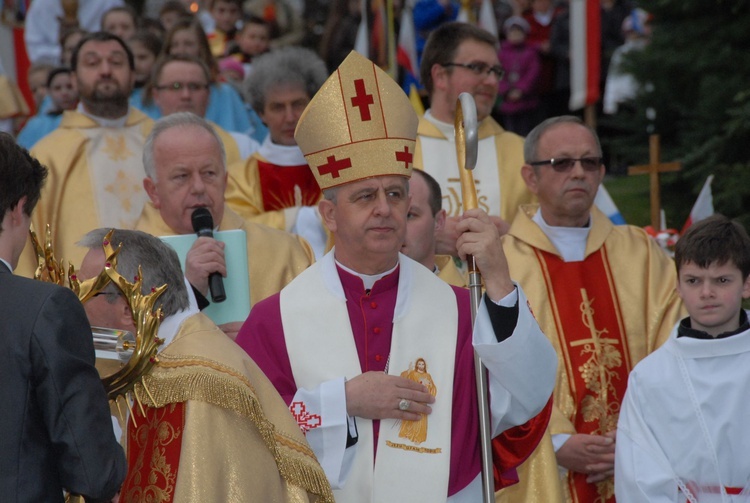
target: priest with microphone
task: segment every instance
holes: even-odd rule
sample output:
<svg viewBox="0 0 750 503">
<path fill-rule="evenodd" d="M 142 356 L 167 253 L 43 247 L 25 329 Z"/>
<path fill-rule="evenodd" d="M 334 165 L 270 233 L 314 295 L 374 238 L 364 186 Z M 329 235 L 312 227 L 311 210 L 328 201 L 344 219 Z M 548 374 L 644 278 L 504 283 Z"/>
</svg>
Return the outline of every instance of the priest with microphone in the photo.
<svg viewBox="0 0 750 503">
<path fill-rule="evenodd" d="M 221 141 L 209 123 L 192 113 L 183 112 L 170 115 L 157 121 L 144 146 L 143 161 L 146 174 L 143 183 L 150 200 L 145 206 L 135 228 L 156 236 L 198 233 L 199 237 L 188 252 L 185 264 L 185 275 L 204 304 L 211 297 L 214 302 L 218 301 L 218 280 L 233 272 L 227 270 L 223 242 L 213 239 L 212 232 L 236 229 L 244 230 L 247 237 L 248 265 L 251 305 L 277 292 L 313 262 L 313 253 L 305 241 L 288 233 L 245 221 L 226 206 L 224 194 L 227 180 L 225 153 Z M 233 337 L 244 319 L 221 326 L 227 334 Z"/>
</svg>

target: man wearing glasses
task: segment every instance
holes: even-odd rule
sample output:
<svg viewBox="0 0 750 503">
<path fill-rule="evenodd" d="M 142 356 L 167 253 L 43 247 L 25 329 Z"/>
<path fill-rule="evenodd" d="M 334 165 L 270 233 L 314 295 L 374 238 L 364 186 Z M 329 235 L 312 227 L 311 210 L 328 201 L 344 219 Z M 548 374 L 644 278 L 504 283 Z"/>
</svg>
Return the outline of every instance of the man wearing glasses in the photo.
<svg viewBox="0 0 750 503">
<path fill-rule="evenodd" d="M 494 35 L 467 23 L 453 22 L 444 24 L 431 33 L 424 50 L 420 69 L 422 81 L 429 94 L 431 107 L 419 121 L 414 166 L 430 173 L 440 184 L 443 194 L 443 207 L 448 215 L 444 230 L 437 235 L 437 253 L 456 256 L 456 224 L 461 213 L 460 187 L 453 128 L 457 97 L 464 92 L 470 92 L 476 102 L 479 125 L 479 139 L 478 160 L 474 173 L 480 207 L 488 213 L 501 234 L 505 233 L 520 204 L 531 203 L 533 198 L 521 179 L 520 167 L 523 163 L 523 138 L 505 130 L 489 115 L 498 95 L 498 84 L 504 73 L 499 62 L 497 40 Z"/>
<path fill-rule="evenodd" d="M 191 56 L 175 55 L 169 55 L 156 64 L 153 75 L 155 84 L 151 90 L 154 102 L 163 116 L 179 112 L 191 112 L 204 119 L 209 105 L 210 91 L 209 93 L 210 71 L 203 61 Z M 247 158 L 261 146 L 257 142 L 245 134 L 227 131 L 211 121 L 212 126 L 222 141 L 225 150 L 227 166 Z"/>
<path fill-rule="evenodd" d="M 555 407 L 549 427 L 551 441 L 543 441 L 519 473 L 521 483 L 505 494 L 507 501 L 554 501 L 553 499 L 537 500 L 530 496 L 558 481 L 557 465 L 563 475 L 560 488 L 568 501 L 586 501 L 614 501 L 614 465 L 615 429 L 629 371 L 668 337 L 670 328 L 682 315 L 682 304 L 675 291 L 676 277 L 671 260 L 642 229 L 624 225 L 616 226 L 592 204 L 605 172 L 600 144 L 595 132 L 574 116 L 561 116 L 545 120 L 527 135 L 524 151 L 525 162 L 520 172 L 530 191 L 538 198 L 539 204 L 522 206 L 502 240 L 510 269 L 526 292 L 536 318 L 558 353 L 558 372 L 554 400 Z"/>
</svg>

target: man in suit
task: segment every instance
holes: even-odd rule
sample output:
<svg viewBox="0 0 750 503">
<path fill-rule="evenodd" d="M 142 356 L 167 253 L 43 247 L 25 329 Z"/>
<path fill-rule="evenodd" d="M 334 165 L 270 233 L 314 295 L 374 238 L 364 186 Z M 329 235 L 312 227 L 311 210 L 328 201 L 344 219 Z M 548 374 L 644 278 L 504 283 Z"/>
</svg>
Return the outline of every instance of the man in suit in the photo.
<svg viewBox="0 0 750 503">
<path fill-rule="evenodd" d="M 105 391 L 94 366 L 95 358 L 91 330 L 81 304 L 71 291 L 62 287 L 16 276 L 12 273 L 27 240 L 31 212 L 38 201 L 47 170 L 23 149 L 17 146 L 10 135 L 0 132 L 0 305 L 0 383 L 0 402 L 3 406 L 0 417 L 0 491 L 3 501 L 16 502 L 63 501 L 63 490 L 83 495 L 90 500 L 109 500 L 117 493 L 126 473 L 125 456 L 114 435 Z"/>
</svg>

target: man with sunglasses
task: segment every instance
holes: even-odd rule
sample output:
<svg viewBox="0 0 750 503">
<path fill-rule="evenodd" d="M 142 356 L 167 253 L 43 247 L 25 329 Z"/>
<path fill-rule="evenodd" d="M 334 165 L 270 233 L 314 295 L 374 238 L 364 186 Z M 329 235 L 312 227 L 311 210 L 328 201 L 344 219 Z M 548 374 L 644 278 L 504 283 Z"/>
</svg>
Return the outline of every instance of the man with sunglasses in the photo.
<svg viewBox="0 0 750 503">
<path fill-rule="evenodd" d="M 490 115 L 498 94 L 498 84 L 504 73 L 497 56 L 498 46 L 496 37 L 482 29 L 466 23 L 452 22 L 442 25 L 431 33 L 424 50 L 420 69 L 422 82 L 429 94 L 431 107 L 419 121 L 414 166 L 431 174 L 440 184 L 443 194 L 443 206 L 448 216 L 445 227 L 437 236 L 437 253 L 456 256 L 456 225 L 462 212 L 460 187 L 453 126 L 458 96 L 464 92 L 470 93 L 476 102 L 479 125 L 478 161 L 474 172 L 480 207 L 487 212 L 501 234 L 505 233 L 520 204 L 533 202 L 533 197 L 524 184 L 519 169 L 523 162 L 523 140 L 520 136 L 504 130 Z"/>
<path fill-rule="evenodd" d="M 560 116 L 543 121 L 526 138 L 522 175 L 530 191 L 537 196 L 539 204 L 521 207 L 502 243 L 510 269 L 526 292 L 536 318 L 558 353 L 558 371 L 554 400 L 555 406 L 549 428 L 551 442 L 542 443 L 519 473 L 522 483 L 505 494 L 507 501 L 539 501 L 528 496 L 557 481 L 557 465 L 564 474 L 561 488 L 568 501 L 588 501 L 614 501 L 614 463 L 615 429 L 629 371 L 643 358 L 668 338 L 670 328 L 683 314 L 682 304 L 675 291 L 676 277 L 672 261 L 642 229 L 625 225 L 614 226 L 594 205 L 594 198 L 605 174 L 600 143 L 594 131 L 575 116 Z"/>
</svg>

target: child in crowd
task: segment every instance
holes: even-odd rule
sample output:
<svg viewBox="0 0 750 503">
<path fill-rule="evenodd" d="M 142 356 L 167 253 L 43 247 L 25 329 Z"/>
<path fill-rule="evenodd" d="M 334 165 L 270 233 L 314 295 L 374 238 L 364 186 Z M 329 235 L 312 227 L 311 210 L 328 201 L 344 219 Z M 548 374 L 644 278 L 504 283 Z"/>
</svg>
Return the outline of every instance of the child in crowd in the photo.
<svg viewBox="0 0 750 503">
<path fill-rule="evenodd" d="M 27 149 L 31 149 L 37 141 L 57 128 L 61 121 L 64 110 L 75 110 L 78 100 L 78 92 L 73 83 L 74 75 L 68 67 L 58 67 L 50 70 L 46 84 L 47 90 L 47 96 L 50 103 L 48 112 L 33 116 L 19 133 L 16 140 L 18 144 Z"/>
<path fill-rule="evenodd" d="M 244 21 L 243 25 L 236 35 L 230 51 L 233 58 L 242 63 L 244 71 L 245 77 L 249 76 L 251 69 L 251 65 L 254 58 L 269 51 L 270 45 L 271 27 L 266 21 L 259 17 L 253 16 L 249 16 Z"/>
<path fill-rule="evenodd" d="M 630 375 L 617 429 L 615 472 L 616 497 L 618 501 L 701 502 L 724 502 L 747 501 L 750 485 L 750 437 L 746 432 L 750 409 L 747 390 L 750 385 L 750 325 L 741 301 L 750 297 L 750 237 L 740 224 L 718 214 L 693 225 L 676 244 L 675 261 L 678 274 L 677 290 L 690 316 L 678 323 L 667 342 L 637 365 Z"/>
<path fill-rule="evenodd" d="M 156 60 L 162 49 L 162 43 L 161 39 L 151 32 L 143 30 L 138 30 L 127 42 L 134 56 L 135 67 L 134 71 L 135 81 L 134 89 L 139 89 L 143 87 L 151 76 L 151 72 Z"/>
<path fill-rule="evenodd" d="M 162 6 L 158 14 L 158 18 L 163 27 L 166 32 L 170 31 L 177 21 L 183 18 L 187 18 L 192 17 L 192 14 L 182 2 L 178 0 L 167 0 Z"/>
<path fill-rule="evenodd" d="M 110 9 L 104 13 L 101 19 L 101 30 L 115 34 L 125 41 L 131 38 L 135 33 L 138 26 L 138 16 L 135 10 L 129 6 L 123 6 Z"/>
<path fill-rule="evenodd" d="M 211 0 L 210 5 L 209 12 L 214 21 L 214 30 L 208 33 L 208 40 L 213 57 L 219 58 L 227 54 L 228 45 L 235 36 L 237 25 L 242 16 L 242 0 Z"/>
<path fill-rule="evenodd" d="M 505 75 L 499 82 L 499 95 L 502 101 L 499 107 L 500 121 L 505 129 L 516 133 L 524 137 L 540 122 L 538 89 L 541 72 L 540 58 L 537 50 L 526 42 L 530 24 L 523 18 L 516 15 L 507 19 L 503 26 L 506 40 L 502 42 L 500 51 L 498 55 L 500 62 L 505 71 Z"/>
<path fill-rule="evenodd" d="M 47 82 L 53 66 L 45 63 L 37 63 L 30 66 L 27 74 L 28 82 L 33 98 L 36 109 L 41 113 L 45 113 L 47 110 L 41 110 L 44 108 L 50 108 L 42 106 L 47 94 Z"/>
</svg>

